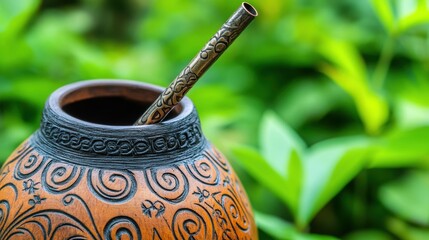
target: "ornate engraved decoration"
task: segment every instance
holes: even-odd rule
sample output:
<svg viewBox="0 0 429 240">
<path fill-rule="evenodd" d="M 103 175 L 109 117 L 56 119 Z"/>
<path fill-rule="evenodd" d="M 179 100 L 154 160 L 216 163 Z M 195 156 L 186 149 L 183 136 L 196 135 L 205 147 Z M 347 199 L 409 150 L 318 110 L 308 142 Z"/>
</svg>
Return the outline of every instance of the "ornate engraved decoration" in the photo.
<svg viewBox="0 0 429 240">
<path fill-rule="evenodd" d="M 79 132 L 67 129 L 66 127 L 60 126 L 50 121 L 43 119 L 40 132 L 43 138 L 49 142 L 58 146 L 64 147 L 76 151 L 90 153 L 107 156 L 145 156 L 153 154 L 167 153 L 183 149 L 188 149 L 203 143 L 204 140 L 198 119 L 194 119 L 194 122 L 182 128 L 174 129 L 167 134 L 154 135 L 148 136 L 136 136 L 133 138 L 120 138 L 113 136 L 99 137 L 90 132 L 79 131 Z"/>
<path fill-rule="evenodd" d="M 126 170 L 109 167 L 103 168 L 94 168 L 58 160 L 55 155 L 40 154 L 40 146 L 34 144 L 30 139 L 19 148 L 0 170 L 0 239 L 120 239 L 124 237 L 131 239 L 191 239 L 251 239 L 256 233 L 251 211 L 239 182 L 226 160 L 216 149 L 208 146 L 195 158 L 168 166 L 146 167 L 139 170 Z"/>
<path fill-rule="evenodd" d="M 253 7 L 246 3 L 243 3 L 239 8 L 222 26 L 204 47 L 182 71 L 165 90 L 145 112 L 134 125 L 147 125 L 161 122 L 193 86 L 198 80 L 234 41 L 243 31 L 257 15 L 256 11 Z"/>
</svg>

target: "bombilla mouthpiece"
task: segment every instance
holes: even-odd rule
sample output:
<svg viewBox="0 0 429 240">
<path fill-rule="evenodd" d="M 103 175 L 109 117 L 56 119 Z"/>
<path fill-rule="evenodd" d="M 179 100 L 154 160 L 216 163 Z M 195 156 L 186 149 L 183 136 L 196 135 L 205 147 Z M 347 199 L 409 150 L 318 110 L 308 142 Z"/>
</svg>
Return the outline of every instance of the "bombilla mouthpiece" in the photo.
<svg viewBox="0 0 429 240">
<path fill-rule="evenodd" d="M 252 15 L 254 17 L 258 16 L 258 13 L 256 9 L 250 4 L 246 2 L 243 2 L 242 4 L 242 8 L 248 12 L 248 14 Z"/>
<path fill-rule="evenodd" d="M 145 125 L 158 123 L 163 120 L 166 116 L 181 100 L 185 95 L 208 69 L 234 41 L 258 14 L 255 8 L 248 3 L 243 2 L 235 13 L 228 19 L 218 31 L 209 41 L 205 46 L 160 95 L 155 101 L 137 121 L 134 125 Z"/>
</svg>

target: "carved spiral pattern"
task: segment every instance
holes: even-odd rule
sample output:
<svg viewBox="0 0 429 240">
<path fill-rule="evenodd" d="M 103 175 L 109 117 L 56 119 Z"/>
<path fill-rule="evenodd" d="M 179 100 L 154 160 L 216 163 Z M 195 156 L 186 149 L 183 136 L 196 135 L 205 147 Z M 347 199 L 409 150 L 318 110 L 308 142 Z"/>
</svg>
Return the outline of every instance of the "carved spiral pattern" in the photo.
<svg viewBox="0 0 429 240">
<path fill-rule="evenodd" d="M 14 207 L 13 203 L 17 200 L 18 196 L 18 191 L 17 187 L 13 184 L 12 183 L 8 183 L 0 187 L 0 235 L 0 239 L 2 239 L 2 234 L 1 229 L 4 229 L 9 218 L 9 216 L 11 212 L 11 207 Z"/>
<path fill-rule="evenodd" d="M 3 200 L 1 201 L 0 202 L 0 229 L 3 229 L 9 216 L 10 210 L 10 203 L 8 201 L 4 200 Z"/>
<path fill-rule="evenodd" d="M 228 215 L 231 216 L 231 220 L 233 224 L 234 224 L 243 231 L 247 231 L 249 228 L 249 220 L 243 208 L 237 204 L 237 203 L 234 199 L 227 195 L 224 195 L 223 198 L 224 205 Z"/>
<path fill-rule="evenodd" d="M 36 149 L 22 151 L 15 164 L 3 169 L 1 175 L 12 177 L 21 183 L 17 185 L 10 183 L 0 186 L 0 239 L 122 239 L 143 239 L 143 229 L 151 231 L 144 234 L 157 239 L 166 239 L 174 237 L 178 239 L 239 239 L 244 233 L 247 237 L 253 230 L 250 206 L 238 196 L 244 193 L 237 178 L 231 173 L 229 165 L 221 154 L 212 147 L 204 150 L 198 158 L 167 167 L 149 167 L 142 171 L 136 171 L 90 168 L 56 160 L 51 156 L 40 155 Z M 139 218 L 147 218 L 166 225 L 171 231 L 161 231 L 155 227 L 151 229 L 142 228 L 141 222 L 136 222 L 133 215 L 116 214 L 105 219 L 91 212 L 94 202 L 88 200 L 94 197 L 105 202 L 109 205 L 129 203 L 134 206 L 136 192 L 143 187 L 137 185 L 137 175 L 139 175 L 144 188 L 149 191 L 142 199 L 138 199 L 135 214 L 141 214 Z M 76 194 L 77 187 L 87 187 L 94 196 Z M 43 204 L 55 204 L 50 198 L 55 198 L 56 194 L 61 200 L 56 207 L 43 208 Z M 189 198 L 191 204 L 180 205 Z M 103 225 L 99 227 L 100 219 Z M 15 173 L 8 168 L 15 169 Z M 52 193 L 51 197 L 45 193 Z"/>
<path fill-rule="evenodd" d="M 226 159 L 223 155 L 223 154 L 218 151 L 218 150 L 214 148 L 210 148 L 210 149 L 205 151 L 204 154 L 206 157 L 215 163 L 225 171 L 228 172 L 230 171 L 230 167 Z"/>
<path fill-rule="evenodd" d="M 44 169 L 42 175 L 42 183 L 44 188 L 50 192 L 56 194 L 63 193 L 69 191 L 79 184 L 83 172 L 82 167 L 76 166 L 72 166 L 68 164 L 60 162 L 50 161 Z"/>
<path fill-rule="evenodd" d="M 27 153 L 33 150 L 33 149 L 27 141 L 23 143 L 16 149 L 16 155 L 10 159 L 8 159 L 6 163 L 2 166 L 1 171 L 2 171 L 9 165 L 13 163 L 18 160 L 20 160 L 27 155 Z"/>
<path fill-rule="evenodd" d="M 104 239 L 108 240 L 125 239 L 136 240 L 140 240 L 142 239 L 142 235 L 139 228 L 137 223 L 132 219 L 128 217 L 122 216 L 121 217 L 117 217 L 110 220 L 107 224 L 104 229 Z"/>
<path fill-rule="evenodd" d="M 0 173 L 0 239 L 97 239 L 142 239 L 144 235 L 156 239 L 248 239 L 256 234 L 249 205 L 240 198 L 242 191 L 238 180 L 224 157 L 208 144 L 186 160 L 170 163 L 163 166 L 146 164 L 139 169 L 124 170 L 114 166 L 92 167 L 78 164 L 79 159 L 70 162 L 66 159 L 57 157 L 50 152 L 45 151 L 35 142 L 31 142 L 33 147 L 24 148 L 7 162 Z M 174 147 L 179 144 L 185 145 L 191 143 L 169 140 L 169 132 L 161 140 L 153 139 L 154 149 L 164 150 L 163 146 Z M 186 131 L 187 139 L 202 138 L 191 131 Z"/>
<path fill-rule="evenodd" d="M 145 171 L 146 180 L 152 192 L 161 198 L 170 202 L 177 203 L 183 201 L 186 197 L 189 191 L 189 183 L 186 177 L 182 171 L 177 167 L 173 167 L 171 168 L 149 169 Z"/>
<path fill-rule="evenodd" d="M 127 201 L 132 198 L 135 194 L 137 187 L 136 179 L 131 172 L 126 171 L 110 170 L 94 169 L 90 169 L 88 173 L 88 184 L 92 192 L 96 195 L 102 199 L 107 202 L 114 203 L 123 203 Z"/>
<path fill-rule="evenodd" d="M 18 162 L 16 166 L 15 173 L 15 177 L 19 180 L 30 178 L 32 176 L 38 171 L 45 161 L 45 157 L 41 156 L 36 152 L 34 151 L 29 152 L 31 153 L 24 154 Z M 29 154 L 29 157 L 25 157 L 28 156 Z"/>
<path fill-rule="evenodd" d="M 196 240 L 217 239 L 216 233 L 214 230 L 213 223 L 211 219 L 210 214 L 202 207 L 200 211 L 196 212 L 198 211 L 191 209 L 181 209 L 177 211 L 173 218 L 172 226 L 175 239 L 192 239 Z"/>
<path fill-rule="evenodd" d="M 216 200 L 221 207 L 225 210 L 226 214 L 228 217 L 236 232 L 245 232 L 249 230 L 250 224 L 250 220 L 246 211 L 244 207 L 239 204 L 235 197 L 229 194 L 222 194 L 220 200 Z"/>
<path fill-rule="evenodd" d="M 220 179 L 220 175 L 219 170 L 210 159 L 204 157 L 191 163 L 187 165 L 187 168 L 190 174 L 196 179 L 205 184 L 211 185 L 215 185 L 219 184 Z"/>
<path fill-rule="evenodd" d="M 31 160 L 20 158 L 16 164 L 15 169 L 32 169 L 27 172 L 21 172 L 20 176 L 28 179 L 21 179 L 23 195 L 14 184 L 0 185 L 0 239 L 122 239 L 142 239 L 143 235 L 141 223 L 134 220 L 134 215 L 114 215 L 106 220 L 104 227 L 97 226 L 102 217 L 93 215 L 88 204 L 92 204 L 87 198 L 72 192 L 80 182 L 84 182 L 93 195 L 108 204 L 124 203 L 133 200 L 138 188 L 135 174 L 141 174 L 147 187 L 153 193 L 146 196 L 150 198 L 140 200 L 136 214 L 140 211 L 141 217 L 166 223 L 171 232 L 159 231 L 156 227 L 146 234 L 156 239 L 174 237 L 178 239 L 237 239 L 244 234 L 250 234 L 252 227 L 251 212 L 246 204 L 241 201 L 237 195 L 239 182 L 234 176 L 229 174 L 229 165 L 218 152 L 209 148 L 202 153 L 200 158 L 169 167 L 152 167 L 140 172 L 134 172 L 123 170 L 109 170 L 84 167 L 54 160 L 51 156 L 40 156 L 33 150 L 24 154 Z M 61 198 L 61 207 L 37 208 L 49 201 L 49 195 L 41 194 L 44 189 L 53 196 L 71 192 Z M 178 207 L 186 200 L 191 193 L 195 202 L 184 207 Z M 25 200 L 12 213 L 11 209 L 22 196 Z M 36 176 L 37 169 L 41 178 L 40 184 Z M 226 190 L 212 192 L 220 186 Z M 7 221 L 13 216 L 13 222 Z M 10 174 L 5 169 L 4 174 Z M 79 216 L 73 216 L 76 211 Z"/>
</svg>

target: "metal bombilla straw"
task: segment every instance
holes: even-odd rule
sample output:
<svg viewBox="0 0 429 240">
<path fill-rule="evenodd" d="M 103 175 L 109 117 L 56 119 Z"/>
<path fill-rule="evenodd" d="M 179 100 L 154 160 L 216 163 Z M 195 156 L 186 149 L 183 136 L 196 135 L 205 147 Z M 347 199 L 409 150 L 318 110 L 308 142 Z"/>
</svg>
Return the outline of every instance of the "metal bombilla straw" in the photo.
<svg viewBox="0 0 429 240">
<path fill-rule="evenodd" d="M 242 3 L 238 9 L 223 25 L 220 29 L 210 40 L 206 45 L 182 71 L 174 80 L 160 95 L 155 101 L 136 122 L 134 125 L 147 125 L 161 122 L 174 107 L 175 107 L 198 80 L 207 70 L 235 40 L 258 14 L 254 7 L 247 3 Z"/>
</svg>

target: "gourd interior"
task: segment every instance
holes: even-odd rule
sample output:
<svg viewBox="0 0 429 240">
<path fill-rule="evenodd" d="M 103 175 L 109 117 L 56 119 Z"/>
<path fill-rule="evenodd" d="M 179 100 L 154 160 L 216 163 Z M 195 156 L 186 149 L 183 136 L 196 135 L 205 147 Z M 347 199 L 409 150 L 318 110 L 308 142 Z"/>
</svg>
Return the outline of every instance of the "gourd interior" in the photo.
<svg viewBox="0 0 429 240">
<path fill-rule="evenodd" d="M 125 86 L 115 86 L 113 90 L 110 86 L 103 87 L 97 86 L 97 88 L 91 89 L 91 87 L 81 90 L 76 90 L 69 93 L 62 98 L 60 105 L 64 112 L 74 117 L 84 121 L 105 125 L 124 126 L 133 125 L 137 119 L 141 116 L 154 100 L 158 97 L 159 93 L 151 90 L 134 88 Z M 165 119 L 166 120 L 172 119 L 180 113 L 182 107 L 180 104 L 169 113 Z"/>
</svg>

